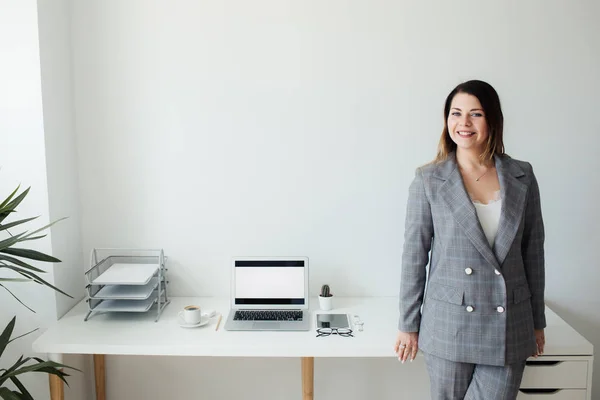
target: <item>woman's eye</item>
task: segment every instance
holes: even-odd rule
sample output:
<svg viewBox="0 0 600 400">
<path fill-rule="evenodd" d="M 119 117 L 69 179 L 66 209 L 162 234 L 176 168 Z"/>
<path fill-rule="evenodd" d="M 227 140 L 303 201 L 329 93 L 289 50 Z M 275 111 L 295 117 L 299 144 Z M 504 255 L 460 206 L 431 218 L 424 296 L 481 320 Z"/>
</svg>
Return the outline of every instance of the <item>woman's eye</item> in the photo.
<svg viewBox="0 0 600 400">
<path fill-rule="evenodd" d="M 472 113 L 471 116 L 474 117 L 481 117 L 484 115 L 481 113 Z"/>
<path fill-rule="evenodd" d="M 452 112 L 451 115 L 454 116 L 460 116 L 460 113 L 458 112 Z"/>
</svg>

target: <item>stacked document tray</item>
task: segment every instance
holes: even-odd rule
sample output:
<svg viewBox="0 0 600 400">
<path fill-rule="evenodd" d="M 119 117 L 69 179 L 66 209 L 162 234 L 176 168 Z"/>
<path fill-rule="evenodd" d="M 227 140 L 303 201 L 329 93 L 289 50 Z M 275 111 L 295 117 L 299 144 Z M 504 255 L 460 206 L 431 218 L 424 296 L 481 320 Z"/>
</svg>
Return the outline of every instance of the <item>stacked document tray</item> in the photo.
<svg viewBox="0 0 600 400">
<path fill-rule="evenodd" d="M 86 292 L 89 310 L 85 318 L 86 322 L 95 312 L 147 312 L 155 309 L 157 322 L 164 308 L 170 301 L 167 296 L 166 261 L 163 250 L 115 249 L 94 249 L 91 254 L 90 261 L 90 268 L 85 274 L 87 283 Z"/>
</svg>

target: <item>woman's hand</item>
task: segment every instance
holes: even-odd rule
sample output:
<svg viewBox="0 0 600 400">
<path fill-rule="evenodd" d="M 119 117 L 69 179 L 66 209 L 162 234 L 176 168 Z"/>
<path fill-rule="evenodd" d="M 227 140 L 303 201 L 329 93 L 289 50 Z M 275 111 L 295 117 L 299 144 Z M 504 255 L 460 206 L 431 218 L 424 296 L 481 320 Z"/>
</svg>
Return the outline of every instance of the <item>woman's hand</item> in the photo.
<svg viewBox="0 0 600 400">
<path fill-rule="evenodd" d="M 416 356 L 418 349 L 418 332 L 406 332 L 398 331 L 397 338 L 394 347 L 394 352 L 398 355 L 398 359 L 403 363 L 408 359 L 412 362 Z"/>
<path fill-rule="evenodd" d="M 544 329 L 537 329 L 533 332 L 535 332 L 535 337 L 537 348 L 536 353 L 532 356 L 536 357 L 543 354 L 545 345 L 545 338 Z"/>
</svg>

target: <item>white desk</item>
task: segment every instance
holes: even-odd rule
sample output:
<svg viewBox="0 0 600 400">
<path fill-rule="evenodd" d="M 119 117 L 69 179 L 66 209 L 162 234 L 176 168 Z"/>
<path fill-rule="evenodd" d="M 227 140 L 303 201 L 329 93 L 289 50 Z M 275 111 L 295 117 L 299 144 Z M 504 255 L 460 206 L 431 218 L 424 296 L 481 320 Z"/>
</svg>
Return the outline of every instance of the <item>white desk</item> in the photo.
<svg viewBox="0 0 600 400">
<path fill-rule="evenodd" d="M 307 332 L 230 332 L 223 329 L 229 308 L 228 299 L 203 297 L 195 298 L 174 297 L 164 311 L 159 321 L 154 323 L 154 313 L 99 314 L 84 322 L 87 306 L 83 300 L 52 326 L 33 343 L 33 350 L 40 353 L 48 353 L 50 358 L 60 362 L 62 354 L 94 354 L 97 400 L 105 400 L 104 377 L 104 355 L 208 356 L 231 357 L 300 357 L 302 364 L 303 400 L 313 400 L 314 357 L 396 357 L 392 350 L 397 330 L 398 299 L 394 297 L 335 298 L 332 313 L 346 313 L 359 315 L 364 323 L 364 331 L 355 330 L 354 338 L 316 338 L 314 329 Z M 547 308 L 546 350 L 543 356 L 528 363 L 521 389 L 535 391 L 521 393 L 519 399 L 574 400 L 590 400 L 593 356 L 593 346 L 552 311 Z M 204 309 L 214 309 L 224 314 L 219 329 L 215 331 L 217 317 L 207 325 L 194 329 L 181 328 L 177 322 L 177 312 L 188 304 L 198 304 Z M 51 400 L 63 400 L 62 381 L 51 375 Z M 314 328 L 314 313 L 318 311 L 318 302 L 315 298 L 311 303 Z M 538 389 L 560 389 L 552 393 L 538 394 Z"/>
</svg>

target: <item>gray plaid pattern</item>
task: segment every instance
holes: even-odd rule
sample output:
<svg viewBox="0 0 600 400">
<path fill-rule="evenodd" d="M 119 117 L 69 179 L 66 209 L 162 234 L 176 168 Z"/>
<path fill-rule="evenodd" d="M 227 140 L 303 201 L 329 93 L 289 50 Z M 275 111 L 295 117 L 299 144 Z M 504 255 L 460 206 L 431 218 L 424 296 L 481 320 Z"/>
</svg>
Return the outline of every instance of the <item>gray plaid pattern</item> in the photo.
<svg viewBox="0 0 600 400">
<path fill-rule="evenodd" d="M 454 153 L 446 161 L 419 168 L 409 190 L 402 261 L 399 330 L 406 332 L 419 332 L 419 346 L 425 352 L 451 361 L 502 366 L 521 362 L 536 351 L 534 328 L 544 328 L 546 324 L 544 313 L 544 232 L 538 186 L 530 164 L 503 156 L 496 156 L 495 161 L 501 188 L 502 206 L 500 221 L 494 244 L 491 248 L 481 227 L 473 204 L 465 190 Z M 429 275 L 426 267 L 429 263 Z"/>
<path fill-rule="evenodd" d="M 425 359 L 430 378 L 431 388 L 431 400 L 515 400 L 521 383 L 526 361 L 505 366 L 480 365 L 450 361 L 430 355 L 425 353 Z"/>
</svg>

